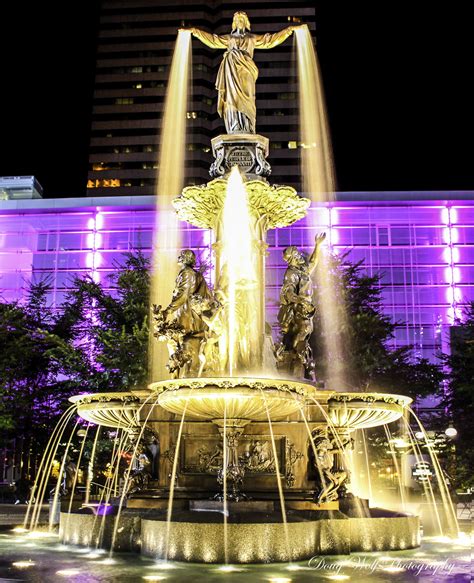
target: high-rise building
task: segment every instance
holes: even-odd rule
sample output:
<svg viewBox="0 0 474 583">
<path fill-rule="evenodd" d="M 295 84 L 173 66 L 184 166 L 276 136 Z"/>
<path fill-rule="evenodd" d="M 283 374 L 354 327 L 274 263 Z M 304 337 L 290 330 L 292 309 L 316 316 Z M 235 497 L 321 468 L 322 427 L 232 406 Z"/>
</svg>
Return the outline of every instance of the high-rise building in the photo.
<svg viewBox="0 0 474 583">
<path fill-rule="evenodd" d="M 88 195 L 153 195 L 157 171 L 158 144 L 168 77 L 178 27 L 192 26 L 220 34 L 229 34 L 234 11 L 246 10 L 254 33 L 275 32 L 293 23 L 304 22 L 315 31 L 315 9 L 311 0 L 245 0 L 213 1 L 187 0 L 177 3 L 172 0 L 103 0 L 100 22 L 89 162 Z M 272 182 L 285 183 L 300 189 L 298 137 L 298 95 L 295 63 L 294 40 L 290 38 L 272 50 L 256 51 L 254 58 L 259 70 L 257 86 L 257 132 L 270 138 L 270 161 L 273 169 Z M 186 184 L 199 184 L 209 180 L 209 167 L 212 161 L 210 138 L 226 131 L 216 111 L 217 95 L 214 85 L 223 50 L 211 50 L 194 38 L 192 54 L 192 93 L 187 114 Z"/>
</svg>

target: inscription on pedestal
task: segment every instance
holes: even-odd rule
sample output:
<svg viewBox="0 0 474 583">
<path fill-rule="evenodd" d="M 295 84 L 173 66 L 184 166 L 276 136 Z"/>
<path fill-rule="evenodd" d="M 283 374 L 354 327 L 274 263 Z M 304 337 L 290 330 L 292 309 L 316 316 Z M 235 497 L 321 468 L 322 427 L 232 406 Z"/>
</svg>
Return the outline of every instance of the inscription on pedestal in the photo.
<svg viewBox="0 0 474 583">
<path fill-rule="evenodd" d="M 247 148 L 243 147 L 235 147 L 230 150 L 227 157 L 228 163 L 231 167 L 237 164 L 243 171 L 247 171 L 251 170 L 254 164 L 254 157 L 251 152 Z"/>
<path fill-rule="evenodd" d="M 213 153 L 215 159 L 210 168 L 210 175 L 215 178 L 224 176 L 236 164 L 245 175 L 251 179 L 260 179 L 270 175 L 271 171 L 271 167 L 266 158 L 268 154 L 268 139 L 257 134 L 237 134 L 227 135 L 219 135 L 211 140 Z"/>
</svg>

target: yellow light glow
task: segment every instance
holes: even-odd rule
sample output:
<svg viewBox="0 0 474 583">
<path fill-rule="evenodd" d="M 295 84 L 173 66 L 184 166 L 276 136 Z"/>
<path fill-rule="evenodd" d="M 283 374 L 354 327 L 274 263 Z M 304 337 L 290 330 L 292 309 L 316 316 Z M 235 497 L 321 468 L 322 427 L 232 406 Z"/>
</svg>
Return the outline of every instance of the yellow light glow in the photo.
<svg viewBox="0 0 474 583">
<path fill-rule="evenodd" d="M 57 535 L 53 533 L 45 531 L 33 531 L 26 534 L 27 538 L 32 539 L 38 539 L 53 538 L 57 538 Z"/>
<path fill-rule="evenodd" d="M 22 569 L 31 567 L 35 565 L 35 562 L 31 561 L 16 561 L 18 562 L 13 562 L 12 564 L 14 567 Z"/>
<path fill-rule="evenodd" d="M 56 570 L 56 574 L 65 577 L 74 576 L 79 574 L 82 572 L 78 569 L 74 569 L 72 568 L 70 569 L 65 569 L 57 571 Z"/>
<path fill-rule="evenodd" d="M 255 329 L 247 324 L 256 320 L 250 316 L 258 301 L 255 293 L 258 281 L 255 263 L 255 255 L 252 246 L 253 238 L 251 224 L 251 218 L 248 206 L 247 193 L 238 166 L 233 166 L 228 181 L 223 211 L 222 232 L 222 266 L 220 284 L 220 289 L 226 296 L 227 304 L 226 308 L 227 330 L 227 351 L 228 369 L 230 376 L 234 374 L 239 364 L 247 369 L 250 362 L 251 356 L 255 354 L 260 339 L 256 338 Z"/>
<path fill-rule="evenodd" d="M 19 533 L 24 533 L 28 532 L 28 529 L 21 527 L 16 527 L 12 529 L 12 532 Z"/>
<path fill-rule="evenodd" d="M 171 201 L 179 195 L 184 185 L 184 168 L 187 100 L 188 96 L 191 52 L 191 33 L 187 31 L 179 31 L 172 60 L 163 116 L 157 177 L 156 202 L 157 208 L 153 260 L 152 265 L 151 304 L 167 306 L 171 299 L 174 281 L 177 274 L 177 254 L 182 245 L 178 219 Z M 150 365 L 153 380 L 169 378 L 166 368 L 169 354 L 164 342 L 155 342 L 151 331 L 150 336 Z"/>
<path fill-rule="evenodd" d="M 329 575 L 327 578 L 334 581 L 341 581 L 350 579 L 351 578 L 347 575 L 339 574 L 335 574 L 333 575 Z"/>
<path fill-rule="evenodd" d="M 163 562 L 165 561 L 161 562 L 157 562 L 149 568 L 164 570 L 170 570 L 175 569 L 178 567 L 174 564 L 169 562 Z"/>
<path fill-rule="evenodd" d="M 236 566 L 230 565 L 224 565 L 220 567 L 217 570 L 221 572 L 238 572 L 243 571 L 243 569 L 235 567 Z"/>
<path fill-rule="evenodd" d="M 313 44 L 311 33 L 306 25 L 295 30 L 298 59 L 298 70 L 299 82 L 301 138 L 304 190 L 317 200 L 329 200 L 335 189 L 334 168 L 332 156 L 332 151 L 319 66 Z"/>
<path fill-rule="evenodd" d="M 148 581 L 161 581 L 166 579 L 166 577 L 162 575 L 146 575 L 141 578 Z"/>
</svg>

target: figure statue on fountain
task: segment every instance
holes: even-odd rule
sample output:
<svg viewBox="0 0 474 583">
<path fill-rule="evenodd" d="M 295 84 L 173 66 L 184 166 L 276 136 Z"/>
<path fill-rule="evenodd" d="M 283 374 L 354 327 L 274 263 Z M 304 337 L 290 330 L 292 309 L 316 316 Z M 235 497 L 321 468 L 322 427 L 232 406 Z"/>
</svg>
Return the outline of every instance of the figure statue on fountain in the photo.
<svg viewBox="0 0 474 583">
<path fill-rule="evenodd" d="M 259 35 L 250 33 L 250 22 L 246 13 L 239 11 L 234 14 L 231 33 L 224 35 L 211 34 L 196 28 L 191 28 L 191 33 L 208 47 L 216 49 L 226 49 L 218 73 L 216 81 L 216 87 L 218 91 L 218 114 L 224 121 L 227 133 L 231 134 L 246 133 L 255 134 L 256 121 L 255 88 L 258 73 L 258 69 L 253 59 L 254 49 L 271 49 L 283 43 L 294 31 L 298 27 L 290 26 L 278 32 Z"/>
<path fill-rule="evenodd" d="M 276 355 L 278 367 L 291 375 L 299 376 L 311 380 L 315 380 L 314 371 L 315 366 L 309 341 L 313 330 L 313 319 L 315 312 L 313 293 L 312 275 L 319 261 L 320 247 L 326 236 L 324 232 L 315 236 L 315 244 L 312 255 L 308 258 L 294 246 L 287 247 L 282 255 L 288 266 L 285 273 L 280 295 L 280 308 L 278 316 L 283 341 L 276 348 Z"/>
<path fill-rule="evenodd" d="M 168 343 L 168 348 L 170 356 L 167 366 L 172 378 L 179 378 L 190 373 L 197 373 L 199 366 L 199 347 L 207 325 L 197 311 L 192 309 L 192 297 L 196 303 L 199 298 L 213 300 L 212 295 L 201 272 L 195 268 L 196 260 L 194 252 L 188 249 L 181 252 L 178 257 L 178 262 L 181 267 L 176 280 L 171 303 L 164 311 L 160 305 L 153 305 L 155 337 Z"/>
<path fill-rule="evenodd" d="M 128 483 L 127 496 L 145 490 L 148 486 L 149 482 L 152 477 L 152 462 L 150 458 L 152 457 L 147 447 L 143 443 L 139 447 L 136 458 L 134 461 L 134 467 L 131 471 Z M 127 474 L 128 470 L 124 473 Z"/>
<path fill-rule="evenodd" d="M 313 458 L 313 462 L 317 473 L 317 479 L 319 490 L 316 496 L 316 502 L 319 504 L 334 501 L 339 498 L 339 490 L 346 481 L 348 476 L 346 471 L 341 468 L 335 468 L 335 452 L 332 444 L 325 431 L 317 429 L 312 432 L 312 442 L 311 446 L 312 454 L 309 458 Z"/>
</svg>

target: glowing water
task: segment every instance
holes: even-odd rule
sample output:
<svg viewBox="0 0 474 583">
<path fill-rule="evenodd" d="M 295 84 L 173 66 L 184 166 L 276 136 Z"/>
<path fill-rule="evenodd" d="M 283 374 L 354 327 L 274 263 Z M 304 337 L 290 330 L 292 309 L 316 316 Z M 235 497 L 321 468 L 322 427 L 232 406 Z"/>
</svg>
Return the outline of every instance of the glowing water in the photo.
<svg viewBox="0 0 474 583">
<path fill-rule="evenodd" d="M 424 427 L 417 415 L 410 407 L 409 411 L 417 423 L 424 436 L 424 438 L 427 444 L 427 449 L 434 468 L 441 496 L 443 502 L 443 506 L 447 519 L 449 534 L 458 536 L 459 532 L 459 527 L 456 514 L 449 492 L 445 477 L 437 456 L 430 443 Z"/>
<path fill-rule="evenodd" d="M 384 425 L 385 434 L 389 445 L 390 452 L 397 476 L 397 481 L 402 508 L 402 510 L 406 510 L 406 500 L 404 488 L 402 481 L 401 468 L 397 456 L 395 449 L 391 431 L 389 425 Z"/>
<path fill-rule="evenodd" d="M 60 489 L 61 485 L 62 477 L 65 471 L 65 467 L 72 439 L 76 431 L 80 421 L 76 421 L 68 440 L 61 464 L 59 472 L 59 476 L 57 484 L 54 490 L 54 494 L 52 504 L 50 511 L 49 528 L 50 532 L 54 527 L 53 521 L 56 514 L 57 508 L 60 501 Z M 37 527 L 37 523 L 33 525 L 33 530 Z"/>
<path fill-rule="evenodd" d="M 75 413 L 75 407 L 73 404 L 64 412 L 53 431 L 47 445 L 36 476 L 34 484 L 31 491 L 30 502 L 25 515 L 23 526 L 26 529 L 29 524 L 30 531 L 34 529 L 39 520 L 41 509 L 41 505 L 44 498 L 45 492 L 50 474 L 53 461 L 64 432 L 70 420 Z"/>
<path fill-rule="evenodd" d="M 311 35 L 307 25 L 295 30 L 298 66 L 301 149 L 302 173 L 304 193 L 311 198 L 312 202 L 317 202 L 333 200 L 335 188 L 335 180 L 332 148 L 319 66 Z M 327 374 L 327 383 L 329 388 L 340 390 L 346 383 L 343 367 L 342 343 L 337 332 L 342 329 L 343 318 L 340 307 L 343 298 L 337 296 L 334 278 L 326 261 L 321 261 L 316 271 L 316 277 L 319 291 L 318 298 L 321 315 L 323 336 L 328 367 Z M 310 213 L 309 218 L 315 228 L 320 227 L 316 213 Z"/>
<path fill-rule="evenodd" d="M 298 63 L 299 93 L 302 172 L 304 191 L 312 196 L 313 200 L 332 200 L 335 186 L 334 164 L 323 90 L 319 66 L 310 31 L 306 25 L 295 30 Z"/>
<path fill-rule="evenodd" d="M 139 434 L 136 437 L 136 439 L 132 453 L 130 464 L 125 474 L 122 494 L 121 494 L 118 506 L 117 514 L 115 518 L 113 531 L 111 540 L 110 557 L 111 558 L 114 551 L 122 509 L 127 495 L 130 481 L 131 473 L 137 454 L 139 448 L 150 416 L 152 412 L 158 403 L 158 396 L 151 392 L 150 394 L 141 405 L 141 411 L 150 402 L 153 397 L 155 397 L 153 402 L 150 403 L 150 408 L 141 425 Z M 117 464 L 117 472 L 119 467 Z"/>
<path fill-rule="evenodd" d="M 256 322 L 257 315 L 256 308 L 258 304 L 258 280 L 255 249 L 253 244 L 252 223 L 247 201 L 247 193 L 238 166 L 233 166 L 228 180 L 220 233 L 222 246 L 221 261 L 222 268 L 218 284 L 219 293 L 225 305 L 227 340 L 227 370 L 230 377 L 238 370 L 249 370 L 260 350 L 261 339 L 250 323 Z"/>
<path fill-rule="evenodd" d="M 169 549 L 170 541 L 171 522 L 174 496 L 175 485 L 181 440 L 185 417 L 189 400 L 186 400 L 183 410 L 178 433 L 173 461 L 169 495 L 167 512 L 167 516 L 165 556 L 165 561 L 168 561 L 170 548 Z M 191 389 L 191 395 L 192 393 L 194 389 Z"/>
<path fill-rule="evenodd" d="M 90 498 L 90 493 L 91 485 L 93 480 L 94 466 L 95 454 L 98 440 L 101 433 L 101 426 L 98 426 L 96 432 L 91 453 L 91 455 L 88 466 L 87 473 L 86 487 L 84 503 L 88 505 Z"/>
<path fill-rule="evenodd" d="M 164 306 L 168 305 L 177 271 L 177 254 L 181 247 L 179 223 L 176 213 L 172 205 L 172 200 L 180 194 L 184 185 L 185 134 L 186 112 L 188 99 L 189 77 L 191 54 L 191 35 L 189 31 L 180 31 L 176 43 L 172 61 L 163 116 L 156 193 L 157 204 L 151 294 L 151 303 Z M 165 365 L 168 358 L 166 346 L 162 343 L 158 342 L 150 335 L 149 351 L 150 357 L 149 362 L 152 380 L 167 378 Z"/>
<path fill-rule="evenodd" d="M 291 564 L 291 547 L 288 527 L 287 518 L 283 488 L 280 472 L 278 457 L 270 413 L 267 404 L 265 392 L 261 391 L 265 406 L 270 433 L 273 455 L 275 463 L 275 471 L 277 482 L 280 502 L 282 519 L 284 526 L 285 538 L 288 560 Z"/>
</svg>

